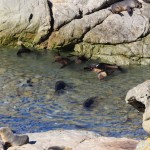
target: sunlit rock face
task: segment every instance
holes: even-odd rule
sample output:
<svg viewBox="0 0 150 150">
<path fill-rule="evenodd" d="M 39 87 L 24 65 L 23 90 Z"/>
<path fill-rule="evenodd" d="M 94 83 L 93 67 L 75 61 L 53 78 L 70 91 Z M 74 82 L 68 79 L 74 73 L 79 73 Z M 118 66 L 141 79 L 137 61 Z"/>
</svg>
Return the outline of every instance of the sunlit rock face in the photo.
<svg viewBox="0 0 150 150">
<path fill-rule="evenodd" d="M 47 35 L 51 27 L 50 22 L 51 21 L 49 7 L 47 0 L 32 0 L 28 1 L 16 0 L 10 1 L 12 0 L 4 1 L 6 0 L 1 0 L 0 3 L 0 44 L 3 45 L 11 44 L 15 45 L 14 41 L 21 40 L 30 43 L 37 43 L 43 38 Z"/>
<path fill-rule="evenodd" d="M 99 150 L 100 148 L 103 150 L 131 150 L 135 149 L 135 148 L 138 143 L 138 141 L 136 140 L 125 138 L 119 138 L 107 137 L 103 137 L 99 135 L 94 134 L 94 133 L 89 131 L 85 131 L 65 130 L 57 130 L 55 131 L 50 131 L 42 133 L 32 133 L 28 134 L 30 141 L 35 142 L 34 144 L 28 144 L 21 146 L 17 146 L 8 148 L 8 150 L 51 150 L 53 146 L 54 147 L 57 147 L 57 149 L 62 150 L 90 150 L 94 149 L 95 150 Z"/>
<path fill-rule="evenodd" d="M 0 11 L 1 9 L 0 18 L 0 45 L 15 45 L 16 41 L 21 40 L 30 46 L 40 47 L 42 48 L 43 46 L 49 49 L 56 48 L 74 49 L 77 53 L 83 53 L 87 56 L 89 56 L 93 59 L 98 59 L 105 62 L 114 63 L 121 65 L 140 64 L 146 65 L 150 63 L 150 54 L 149 50 L 150 46 L 150 38 L 149 34 L 150 30 L 150 22 L 149 24 L 150 16 L 149 12 L 150 8 L 150 4 L 143 1 L 139 0 L 142 4 L 142 8 L 135 8 L 131 17 L 126 10 L 118 14 L 113 14 L 110 10 L 112 4 L 116 3 L 121 0 L 38 0 L 24 1 L 18 0 L 12 1 L 8 0 L 8 1 L 1 0 L 0 5 Z"/>
</svg>

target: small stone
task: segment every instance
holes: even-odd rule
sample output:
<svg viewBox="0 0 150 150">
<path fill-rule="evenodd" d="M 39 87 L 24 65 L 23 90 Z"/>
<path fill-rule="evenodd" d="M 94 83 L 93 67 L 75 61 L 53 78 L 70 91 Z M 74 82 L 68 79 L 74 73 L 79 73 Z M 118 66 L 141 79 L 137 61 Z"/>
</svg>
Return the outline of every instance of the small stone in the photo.
<svg viewBox="0 0 150 150">
<path fill-rule="evenodd" d="M 28 97 L 32 96 L 32 91 L 25 91 L 23 94 L 23 95 Z"/>
<path fill-rule="evenodd" d="M 0 73 L 1 75 L 5 73 L 6 71 L 6 69 L 4 68 L 0 68 Z"/>
<path fill-rule="evenodd" d="M 38 78 L 34 78 L 31 80 L 34 84 L 35 83 L 39 82 L 39 79 Z"/>
<path fill-rule="evenodd" d="M 51 99 L 53 97 L 50 95 L 46 95 L 45 99 L 46 97 L 46 101 L 47 100 Z"/>
</svg>

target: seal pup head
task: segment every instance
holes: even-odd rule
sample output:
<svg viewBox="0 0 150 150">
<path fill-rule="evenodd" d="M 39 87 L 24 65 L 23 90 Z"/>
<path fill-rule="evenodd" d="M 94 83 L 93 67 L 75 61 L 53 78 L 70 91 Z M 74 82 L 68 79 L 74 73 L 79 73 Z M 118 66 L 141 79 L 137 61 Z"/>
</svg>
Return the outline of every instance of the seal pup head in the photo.
<svg viewBox="0 0 150 150">
<path fill-rule="evenodd" d="M 98 79 L 102 80 L 103 79 L 107 77 L 108 76 L 106 72 L 104 71 L 99 73 L 98 74 Z"/>
<path fill-rule="evenodd" d="M 0 130 L 0 135 L 2 139 L 3 142 L 9 142 L 9 140 L 13 135 L 13 134 L 12 130 L 8 127 L 1 127 Z"/>
</svg>

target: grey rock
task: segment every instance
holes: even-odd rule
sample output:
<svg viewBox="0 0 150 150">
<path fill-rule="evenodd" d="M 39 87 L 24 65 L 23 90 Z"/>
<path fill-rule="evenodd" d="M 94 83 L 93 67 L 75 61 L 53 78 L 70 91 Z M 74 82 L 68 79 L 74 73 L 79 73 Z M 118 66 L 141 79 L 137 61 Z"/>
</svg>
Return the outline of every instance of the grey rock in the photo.
<svg viewBox="0 0 150 150">
<path fill-rule="evenodd" d="M 1 11 L 0 18 L 0 33 L 1 31 L 0 38 L 0 44 L 6 44 L 6 43 L 10 44 L 10 43 L 15 41 L 20 40 L 30 41 L 30 43 L 37 43 L 43 38 L 47 35 L 51 27 L 50 24 L 50 16 L 49 7 L 47 1 L 48 0 L 35 0 L 25 1 L 15 0 L 13 1 L 9 0 L 6 2 L 5 0 L 1 0 L 0 3 L 0 13 Z"/>
<path fill-rule="evenodd" d="M 143 116 L 143 126 L 144 130 L 148 132 L 149 134 L 150 132 L 150 80 L 148 80 L 143 83 L 138 85 L 130 90 L 128 92 L 125 99 L 126 103 L 130 104 L 134 107 L 140 111 L 144 113 Z"/>
<path fill-rule="evenodd" d="M 51 48 L 56 46 L 69 45 L 71 43 L 77 43 L 77 42 L 82 40 L 83 37 L 89 30 L 102 22 L 103 22 L 103 20 L 107 18 L 110 13 L 111 12 L 106 9 L 106 10 L 101 10 L 97 12 L 91 14 L 80 19 L 77 19 L 72 21 L 68 24 L 61 28 L 59 29 L 61 30 L 52 33 L 49 39 L 49 46 L 47 47 Z M 97 19 L 92 19 L 95 18 Z"/>
<path fill-rule="evenodd" d="M 91 43 L 99 43 L 110 44 L 124 43 L 131 42 L 135 41 L 142 36 L 143 36 L 148 33 L 149 25 L 149 20 L 138 14 L 137 15 L 137 11 L 134 11 L 134 13 L 131 18 L 131 16 L 129 16 L 127 12 L 123 12 L 124 17 L 117 14 L 115 14 L 111 15 L 105 19 L 103 23 L 90 30 L 85 36 L 83 40 L 86 42 Z"/>
<path fill-rule="evenodd" d="M 54 25 L 54 30 L 57 30 L 64 25 L 72 21 L 73 19 L 81 17 L 80 10 L 78 6 L 76 5 L 71 4 L 73 3 L 62 3 L 55 1 L 52 4 L 51 2 L 52 7 L 51 8 L 53 13 Z"/>
<path fill-rule="evenodd" d="M 141 64 L 145 65 L 150 64 L 150 50 L 149 52 L 150 44 L 150 35 L 149 37 L 150 29 L 150 13 L 149 15 L 150 4 L 146 3 L 142 0 L 138 0 L 142 3 L 142 9 L 136 8 L 130 17 L 126 10 L 122 12 L 123 16 L 121 16 L 118 14 L 112 14 L 109 9 L 112 4 L 117 2 L 121 0 L 32 0 L 28 1 L 14 0 L 13 2 L 10 0 L 6 1 L 2 0 L 0 2 L 0 12 L 1 10 L 0 19 L 0 45 L 16 45 L 17 41 L 20 40 L 24 42 L 26 46 L 35 46 L 39 48 L 44 47 L 51 49 L 51 48 L 64 47 L 74 48 L 78 47 L 80 42 L 81 45 L 86 44 L 83 48 L 78 49 L 79 53 L 83 50 L 86 55 L 90 55 L 94 59 L 98 58 L 102 60 L 109 61 L 109 60 L 113 63 L 120 63 L 124 65 L 135 64 Z M 107 47 L 111 47 L 110 49 L 106 50 Z"/>
</svg>

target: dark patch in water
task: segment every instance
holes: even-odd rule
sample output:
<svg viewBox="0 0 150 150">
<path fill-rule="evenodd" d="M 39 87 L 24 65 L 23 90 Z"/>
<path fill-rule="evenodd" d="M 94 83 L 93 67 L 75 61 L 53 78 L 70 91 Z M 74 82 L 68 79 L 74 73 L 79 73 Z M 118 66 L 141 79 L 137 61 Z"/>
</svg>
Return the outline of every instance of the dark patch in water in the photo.
<svg viewBox="0 0 150 150">
<path fill-rule="evenodd" d="M 142 128 L 142 114 L 140 114 L 133 108 L 125 103 L 124 96 L 129 89 L 149 79 L 150 70 L 149 66 L 144 66 L 140 67 L 138 66 L 127 68 L 128 71 L 124 74 L 119 74 L 112 76 L 105 81 L 99 81 L 95 75 L 95 73 L 90 72 L 88 73 L 84 72 L 83 68 L 88 65 L 89 61 L 84 64 L 79 65 L 73 64 L 63 69 L 59 69 L 59 64 L 52 64 L 50 60 L 53 60 L 53 56 L 49 53 L 43 56 L 38 60 L 32 56 L 26 57 L 22 57 L 22 59 L 16 59 L 16 51 L 4 51 L 2 50 L 0 54 L 1 61 L 0 68 L 8 68 L 4 74 L 0 78 L 0 87 L 6 86 L 1 92 L 0 111 L 1 109 L 0 116 L 1 119 L 0 126 L 9 126 L 18 133 L 40 132 L 57 129 L 85 129 L 91 131 L 93 131 L 105 136 L 126 137 L 141 139 L 145 138 L 147 136 L 146 132 Z M 15 85 L 13 88 L 9 88 L 9 82 L 17 81 L 22 78 L 25 79 L 33 78 L 38 79 L 32 86 L 21 87 L 24 93 L 28 89 L 34 94 L 27 96 L 20 94 L 19 98 L 15 92 Z M 65 90 L 66 92 L 59 96 L 54 96 L 54 88 L 55 82 L 60 80 L 66 81 L 74 86 L 73 90 L 69 87 Z M 100 98 L 94 107 L 88 111 L 83 108 L 83 100 L 96 95 Z M 42 77 L 36 77 L 40 75 Z"/>
</svg>

